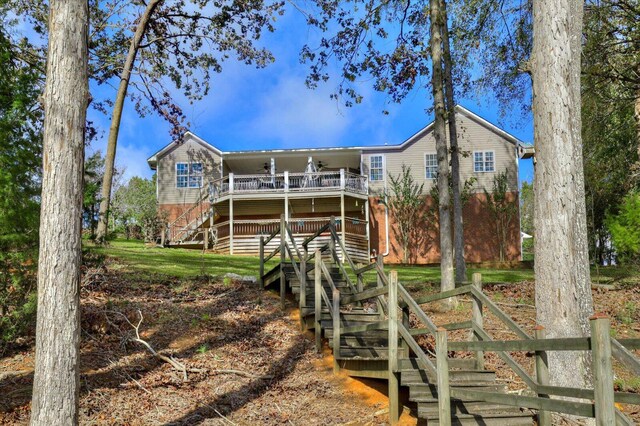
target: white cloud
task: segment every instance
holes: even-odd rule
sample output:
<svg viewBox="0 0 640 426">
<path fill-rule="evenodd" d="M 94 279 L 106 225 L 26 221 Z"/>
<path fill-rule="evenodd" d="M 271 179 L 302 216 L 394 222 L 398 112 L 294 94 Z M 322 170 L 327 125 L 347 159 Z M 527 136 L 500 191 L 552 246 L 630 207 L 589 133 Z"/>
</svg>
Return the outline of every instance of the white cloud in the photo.
<svg viewBox="0 0 640 426">
<path fill-rule="evenodd" d="M 132 177 L 137 176 L 149 178 L 153 175 L 153 171 L 149 167 L 146 160 L 150 155 L 145 147 L 138 147 L 127 144 L 120 144 L 117 151 L 116 160 L 117 168 L 124 169 L 123 182 L 127 182 Z"/>
<path fill-rule="evenodd" d="M 284 74 L 270 90 L 262 93 L 256 101 L 256 113 L 254 118 L 250 121 L 247 129 L 248 133 L 253 134 L 258 140 L 263 138 L 284 147 L 319 146 L 330 146 L 341 140 L 351 124 L 351 111 L 339 108 L 337 103 L 329 98 L 329 90 L 325 88 L 320 88 L 314 91 L 309 90 L 304 86 L 304 77 L 288 74 Z"/>
</svg>

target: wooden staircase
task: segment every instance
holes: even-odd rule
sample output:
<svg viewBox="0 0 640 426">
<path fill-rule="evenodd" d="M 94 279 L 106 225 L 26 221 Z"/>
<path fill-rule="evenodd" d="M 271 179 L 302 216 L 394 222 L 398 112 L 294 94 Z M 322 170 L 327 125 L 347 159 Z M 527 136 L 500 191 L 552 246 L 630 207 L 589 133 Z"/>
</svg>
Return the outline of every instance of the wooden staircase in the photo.
<svg viewBox="0 0 640 426">
<path fill-rule="evenodd" d="M 474 284 L 415 300 L 397 280 L 395 272 L 385 275 L 381 256 L 377 262 L 362 266 L 354 265 L 347 255 L 343 264 L 335 249 L 343 243 L 328 224 L 302 243 L 303 253 L 298 250 L 290 230 L 284 228 L 280 246 L 270 254 L 261 256 L 261 279 L 265 287 L 279 288 L 283 304 L 287 293 L 293 294 L 299 306 L 302 328 L 314 331 L 317 351 L 321 352 L 324 338 L 333 352 L 334 371 L 340 371 L 351 376 L 387 380 L 389 385 L 390 423 L 396 423 L 400 415 L 399 387 L 407 388 L 413 411 L 430 425 L 532 425 L 535 414 L 540 425 L 551 425 L 549 413 L 556 412 L 596 418 L 599 425 L 630 425 L 635 424 L 613 406 L 613 401 L 640 405 L 640 397 L 636 394 L 613 392 L 613 385 L 600 390 L 574 389 L 549 386 L 545 374 L 546 350 L 588 350 L 610 340 L 607 327 L 600 337 L 564 339 L 546 339 L 542 336 L 530 337 L 482 292 L 479 274 L 474 274 Z M 472 320 L 466 322 L 443 324 L 438 328 L 422 309 L 421 305 L 467 294 L 472 300 Z M 484 351 L 495 351 L 530 389 L 526 395 L 509 393 L 504 384 L 497 381 L 495 372 L 484 368 Z M 627 350 L 638 347 L 639 342 L 624 342 L 611 339 L 615 352 L 601 353 L 593 351 L 594 362 L 609 362 L 607 377 L 612 378 L 611 360 L 612 356 L 634 371 L 640 371 L 640 362 Z M 494 341 L 483 328 L 483 307 L 491 312 L 522 340 Z M 531 377 L 507 352 L 524 351 L 535 352 L 537 365 L 536 378 Z M 329 244 L 311 254 L 307 250 L 309 243 L 323 232 L 334 236 Z M 471 329 L 474 339 L 463 342 L 449 340 L 447 330 Z M 420 346 L 413 337 L 430 334 L 436 338 L 435 354 Z M 551 400 L 548 395 L 578 396 L 595 403 Z M 264 263 L 280 252 L 280 263 L 264 273 Z M 421 323 L 420 327 L 411 327 L 409 321 L 410 312 Z M 365 274 L 371 270 L 376 281 L 365 285 Z M 265 245 L 278 234 L 277 230 L 264 241 Z M 593 324 L 603 325 L 602 319 L 595 318 Z M 569 347 L 558 340 L 571 340 Z M 602 395 L 610 395 L 610 402 L 606 401 Z"/>
<path fill-rule="evenodd" d="M 389 344 L 388 329 L 374 329 L 363 332 L 340 332 L 339 354 L 335 359 L 336 369 L 354 377 L 386 379 L 388 374 Z M 422 368 L 417 358 L 412 357 L 408 347 L 404 346 L 398 338 L 398 349 L 400 381 L 401 386 L 408 388 L 410 401 L 415 403 L 415 409 L 418 417 L 427 420 L 429 425 L 439 425 L 438 397 L 436 379 L 433 374 Z M 466 425 L 533 425 L 533 412 L 510 406 L 457 399 L 451 399 L 451 424 Z M 495 372 L 476 368 L 476 361 L 472 359 L 450 358 L 450 386 L 497 392 L 506 392 L 506 386 L 497 382 Z M 374 303 L 367 306 L 343 306 L 340 312 L 340 325 L 346 328 L 376 324 L 386 317 L 377 310 Z M 333 320 L 330 310 L 325 306 L 321 309 L 320 334 L 328 341 L 328 345 L 332 350 L 334 346 L 334 335 Z M 312 290 L 306 293 L 306 306 L 301 313 L 302 328 L 315 329 L 315 313 L 313 307 L 315 295 Z M 339 290 L 342 298 L 354 294 L 345 280 L 339 267 L 333 266 L 330 271 L 334 286 Z M 287 286 L 300 303 L 300 282 L 291 265 L 285 269 Z M 331 285 L 328 280 L 322 279 L 322 286 L 333 304 Z M 307 271 L 307 282 L 315 282 L 314 271 Z"/>
</svg>

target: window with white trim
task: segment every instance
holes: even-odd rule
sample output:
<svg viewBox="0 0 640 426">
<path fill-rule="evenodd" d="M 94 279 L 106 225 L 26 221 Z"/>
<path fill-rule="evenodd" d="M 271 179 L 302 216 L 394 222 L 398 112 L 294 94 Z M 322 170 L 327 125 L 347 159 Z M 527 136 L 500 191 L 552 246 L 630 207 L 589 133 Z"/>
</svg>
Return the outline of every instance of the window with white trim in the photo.
<svg viewBox="0 0 640 426">
<path fill-rule="evenodd" d="M 431 153 L 427 153 L 425 156 L 425 175 L 426 179 L 436 179 L 437 177 L 438 163 L 437 154 Z"/>
<path fill-rule="evenodd" d="M 495 170 L 494 151 L 474 151 L 474 172 L 494 172 Z"/>
<path fill-rule="evenodd" d="M 384 170 L 383 155 L 374 155 L 370 157 L 370 181 L 382 181 L 384 178 Z"/>
<path fill-rule="evenodd" d="M 189 163 L 183 162 L 185 163 L 176 163 L 176 188 L 198 188 L 202 187 L 203 175 L 203 167 L 201 162 L 195 162 Z"/>
</svg>

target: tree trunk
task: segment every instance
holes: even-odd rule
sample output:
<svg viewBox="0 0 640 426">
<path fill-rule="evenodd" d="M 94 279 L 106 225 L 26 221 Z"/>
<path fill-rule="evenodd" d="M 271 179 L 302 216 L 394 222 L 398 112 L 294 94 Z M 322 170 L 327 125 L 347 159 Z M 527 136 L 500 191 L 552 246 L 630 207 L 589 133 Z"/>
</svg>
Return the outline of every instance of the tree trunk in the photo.
<svg viewBox="0 0 640 426">
<path fill-rule="evenodd" d="M 446 101 L 446 106 L 449 128 L 449 134 L 451 158 L 451 182 L 453 201 L 454 245 L 455 267 L 455 282 L 460 283 L 466 280 L 466 266 L 464 256 L 464 236 L 463 227 L 462 204 L 460 188 L 460 180 L 459 151 L 455 110 L 454 91 L 452 75 L 452 69 L 453 65 L 451 55 L 448 28 L 447 9 L 446 0 L 440 0 L 440 4 L 442 19 L 441 25 L 444 66 L 444 85 Z"/>
<path fill-rule="evenodd" d="M 36 355 L 32 402 L 31 425 L 69 425 L 78 423 L 80 312 L 79 300 L 84 158 L 84 138 L 88 97 L 88 3 L 81 0 L 52 0 L 50 4 L 48 58 L 43 102 L 44 106 L 43 161 L 38 279 L 38 299 L 36 341 Z"/>
<path fill-rule="evenodd" d="M 439 0 L 430 0 L 431 26 L 430 30 L 431 36 L 431 50 L 433 67 L 432 78 L 432 87 L 435 111 L 435 120 L 434 133 L 438 162 L 438 171 L 437 182 L 439 194 L 439 215 L 441 266 L 441 292 L 455 288 L 453 272 L 453 254 L 451 228 L 449 184 L 449 174 L 448 153 L 446 135 L 445 107 L 442 66 L 442 41 L 441 34 L 442 16 L 439 6 Z M 452 298 L 446 300 L 455 303 Z"/>
<path fill-rule="evenodd" d="M 532 58 L 534 134 L 536 162 L 534 190 L 536 310 L 538 323 L 545 327 L 549 338 L 585 336 L 589 334 L 589 316 L 594 312 L 590 284 L 581 130 L 580 68 L 583 4 L 581 0 L 539 0 L 533 2 L 534 26 L 534 40 Z M 549 355 L 549 367 L 552 384 L 567 387 L 590 387 L 591 378 L 588 352 L 551 351 Z"/>
<path fill-rule="evenodd" d="M 136 27 L 136 31 L 132 39 L 122 72 L 120 77 L 121 79 L 114 104 L 108 139 L 107 150 L 105 158 L 105 165 L 101 193 L 102 196 L 100 205 L 98 229 L 96 235 L 96 241 L 100 243 L 104 242 L 106 238 L 108 227 L 108 216 L 115 164 L 115 158 L 120 126 L 124 103 L 127 95 L 128 87 L 131 75 L 140 44 L 146 32 L 150 20 L 155 10 L 163 0 L 151 0 L 148 4 Z"/>
</svg>

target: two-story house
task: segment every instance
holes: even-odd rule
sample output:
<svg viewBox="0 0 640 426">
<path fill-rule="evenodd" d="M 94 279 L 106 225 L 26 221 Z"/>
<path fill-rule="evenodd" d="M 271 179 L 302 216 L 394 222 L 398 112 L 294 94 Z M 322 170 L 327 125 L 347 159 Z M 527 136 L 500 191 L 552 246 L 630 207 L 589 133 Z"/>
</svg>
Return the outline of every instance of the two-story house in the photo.
<svg viewBox="0 0 640 426">
<path fill-rule="evenodd" d="M 389 175 L 399 175 L 403 164 L 410 168 L 416 182 L 424 184 L 427 209 L 437 209 L 428 194 L 435 183 L 437 163 L 433 122 L 399 145 L 274 150 L 222 151 L 188 131 L 179 141 L 170 143 L 148 159 L 149 166 L 157 172 L 159 209 L 167 216 L 168 226 L 164 239 L 164 244 L 207 249 L 218 253 L 258 255 L 260 237 L 270 234 L 285 215 L 298 241 L 314 233 L 333 217 L 340 235 L 352 257 L 364 262 L 373 254 L 383 254 L 389 263 L 400 262 L 403 256 L 401 245 L 397 243 L 395 223 L 382 198 L 388 191 Z M 461 181 L 473 179 L 473 188 L 464 208 L 465 238 L 465 258 L 470 262 L 498 260 L 501 249 L 496 222 L 487 205 L 483 189 L 492 190 L 494 176 L 504 172 L 508 177 L 509 198 L 518 212 L 518 158 L 530 156 L 530 148 L 513 136 L 464 108 L 456 106 L 460 150 L 466 154 L 460 157 Z M 419 237 L 411 245 L 410 259 L 417 263 L 438 263 L 439 257 L 437 224 L 425 220 Z M 506 231 L 508 244 L 502 246 L 504 260 L 519 260 L 521 245 L 518 213 Z"/>
</svg>

